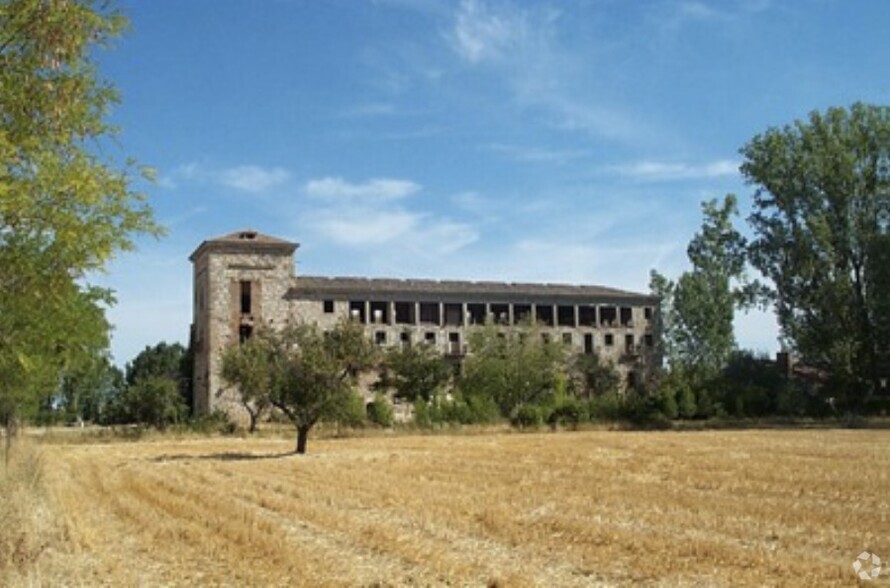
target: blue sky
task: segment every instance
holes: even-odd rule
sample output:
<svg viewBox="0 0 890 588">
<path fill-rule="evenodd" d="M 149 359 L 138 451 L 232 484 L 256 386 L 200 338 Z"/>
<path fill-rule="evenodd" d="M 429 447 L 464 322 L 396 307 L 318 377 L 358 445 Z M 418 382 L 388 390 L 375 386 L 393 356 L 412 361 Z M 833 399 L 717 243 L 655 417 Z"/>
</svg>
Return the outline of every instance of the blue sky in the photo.
<svg viewBox="0 0 890 588">
<path fill-rule="evenodd" d="M 890 102 L 889 2 L 825 0 L 727 2 L 584 0 L 560 2 L 360 0 L 157 0 L 121 3 L 133 30 L 110 51 L 98 54 L 101 73 L 121 90 L 123 99 L 111 117 L 121 128 L 119 150 L 158 170 L 158 183 L 146 188 L 158 218 L 170 231 L 164 240 L 140 239 L 138 251 L 120 256 L 99 280 L 117 291 L 118 304 L 108 313 L 115 327 L 112 350 L 119 365 L 158 340 L 187 342 L 191 311 L 191 268 L 187 257 L 204 239 L 247 227 L 299 242 L 297 274 L 348 275 L 593 283 L 646 292 L 651 267 L 675 278 L 686 266 L 685 247 L 700 223 L 700 201 L 736 192 L 746 215 L 752 191 L 738 175 L 739 148 L 755 134 L 837 104 Z M 740 345 L 772 353 L 777 347 L 775 322 L 769 314 L 756 313 L 736 319 Z"/>
</svg>

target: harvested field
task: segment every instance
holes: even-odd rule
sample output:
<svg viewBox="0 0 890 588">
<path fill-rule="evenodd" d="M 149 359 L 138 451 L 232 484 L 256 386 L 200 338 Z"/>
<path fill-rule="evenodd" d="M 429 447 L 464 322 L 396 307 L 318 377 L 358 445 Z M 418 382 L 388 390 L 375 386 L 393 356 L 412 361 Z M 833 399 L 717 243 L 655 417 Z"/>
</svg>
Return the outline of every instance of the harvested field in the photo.
<svg viewBox="0 0 890 588">
<path fill-rule="evenodd" d="M 46 482 L 53 507 L 62 514 L 69 549 L 50 558 L 45 574 L 75 585 L 420 585 L 577 586 L 645 584 L 730 586 L 753 585 L 850 586 L 856 582 L 850 563 L 864 549 L 890 559 L 889 514 L 890 430 L 767 431 L 736 432 L 599 432 L 441 436 L 406 436 L 310 441 L 308 456 L 293 456 L 291 440 L 213 439 L 43 446 Z"/>
</svg>

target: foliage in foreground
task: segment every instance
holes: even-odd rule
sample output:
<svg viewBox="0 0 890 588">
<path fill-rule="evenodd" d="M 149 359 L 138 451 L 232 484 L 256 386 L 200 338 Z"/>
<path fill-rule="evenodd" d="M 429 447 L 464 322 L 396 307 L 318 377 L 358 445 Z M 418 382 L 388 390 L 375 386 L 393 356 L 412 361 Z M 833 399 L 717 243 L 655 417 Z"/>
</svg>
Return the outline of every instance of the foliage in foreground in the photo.
<svg viewBox="0 0 890 588">
<path fill-rule="evenodd" d="M 131 248 L 136 233 L 160 234 L 143 195 L 132 188 L 143 171 L 129 163 L 121 167 L 118 157 L 101 156 L 116 130 L 105 120 L 119 93 L 96 73 L 95 49 L 107 45 L 126 26 L 126 20 L 107 3 L 76 1 L 10 0 L 0 4 L 0 192 L 0 272 L 4 277 L 0 298 L 0 424 L 7 427 L 19 417 L 32 415 L 44 394 L 56 390 L 61 377 L 107 349 L 109 327 L 103 310 L 114 301 L 109 290 L 91 286 L 86 279 L 90 273 L 103 269 L 116 252 Z"/>
</svg>

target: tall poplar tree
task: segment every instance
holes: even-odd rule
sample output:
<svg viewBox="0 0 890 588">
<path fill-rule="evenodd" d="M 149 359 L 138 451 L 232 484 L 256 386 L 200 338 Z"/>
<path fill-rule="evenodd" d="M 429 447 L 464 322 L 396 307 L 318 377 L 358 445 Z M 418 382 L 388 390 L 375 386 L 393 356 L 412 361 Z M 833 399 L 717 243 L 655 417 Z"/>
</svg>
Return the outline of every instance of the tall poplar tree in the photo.
<svg viewBox="0 0 890 588">
<path fill-rule="evenodd" d="M 118 91 L 99 76 L 93 57 L 96 48 L 106 46 L 126 28 L 127 20 L 108 3 L 85 0 L 6 0 L 0 4 L 0 422 L 9 428 L 38 395 L 59 384 L 61 372 L 107 344 L 108 327 L 103 308 L 113 300 L 110 292 L 87 284 L 90 272 L 101 271 L 115 253 L 132 247 L 135 233 L 161 233 L 143 196 L 132 187 L 145 170 L 107 154 L 116 130 L 105 120 L 110 107 L 118 101 Z"/>
</svg>

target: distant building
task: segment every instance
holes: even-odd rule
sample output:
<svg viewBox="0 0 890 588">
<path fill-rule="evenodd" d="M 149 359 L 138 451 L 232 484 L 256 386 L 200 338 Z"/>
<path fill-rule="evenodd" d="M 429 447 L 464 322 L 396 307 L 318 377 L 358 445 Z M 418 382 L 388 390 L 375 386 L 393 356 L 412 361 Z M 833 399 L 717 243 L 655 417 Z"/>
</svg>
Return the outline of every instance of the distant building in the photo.
<svg viewBox="0 0 890 588">
<path fill-rule="evenodd" d="M 466 355 L 468 330 L 489 320 L 507 330 L 531 320 L 541 326 L 541 336 L 565 343 L 579 353 L 596 353 L 617 365 L 627 387 L 637 386 L 660 362 L 655 297 L 600 286 L 580 285 L 295 276 L 294 254 L 298 244 L 247 230 L 204 241 L 190 256 L 194 272 L 192 347 L 194 354 L 194 400 L 196 412 L 204 414 L 220 409 L 239 419 L 241 414 L 234 395 L 219 375 L 221 351 L 229 344 L 248 338 L 259 325 L 278 327 L 288 323 L 315 323 L 324 329 L 347 317 L 364 324 L 369 338 L 381 346 L 430 343 L 457 363 Z"/>
</svg>

